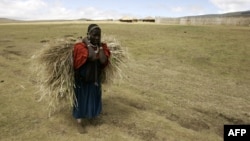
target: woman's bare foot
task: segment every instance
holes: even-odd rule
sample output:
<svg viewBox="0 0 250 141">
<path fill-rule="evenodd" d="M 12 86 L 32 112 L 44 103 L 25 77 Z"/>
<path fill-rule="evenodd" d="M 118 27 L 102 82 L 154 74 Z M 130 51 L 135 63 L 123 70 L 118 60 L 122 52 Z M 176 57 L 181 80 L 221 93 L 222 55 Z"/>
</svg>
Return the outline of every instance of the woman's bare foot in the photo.
<svg viewBox="0 0 250 141">
<path fill-rule="evenodd" d="M 87 133 L 87 131 L 85 127 L 84 127 L 82 123 L 82 119 L 77 119 L 77 128 L 79 133 L 82 134 Z"/>
</svg>

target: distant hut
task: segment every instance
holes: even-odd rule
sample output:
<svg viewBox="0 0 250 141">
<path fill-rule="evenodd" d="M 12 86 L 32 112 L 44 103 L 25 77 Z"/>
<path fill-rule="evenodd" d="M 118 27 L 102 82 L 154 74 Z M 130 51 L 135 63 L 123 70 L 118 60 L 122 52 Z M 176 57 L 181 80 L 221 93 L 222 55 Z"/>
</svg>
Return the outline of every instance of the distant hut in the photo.
<svg viewBox="0 0 250 141">
<path fill-rule="evenodd" d="M 139 21 L 135 18 L 129 17 L 130 16 L 126 16 L 124 17 L 123 17 L 118 21 L 123 22 L 129 22 L 130 23 Z"/>
<path fill-rule="evenodd" d="M 148 16 L 150 17 L 145 17 L 145 18 L 141 20 L 144 22 L 155 22 L 155 18 Z"/>
</svg>

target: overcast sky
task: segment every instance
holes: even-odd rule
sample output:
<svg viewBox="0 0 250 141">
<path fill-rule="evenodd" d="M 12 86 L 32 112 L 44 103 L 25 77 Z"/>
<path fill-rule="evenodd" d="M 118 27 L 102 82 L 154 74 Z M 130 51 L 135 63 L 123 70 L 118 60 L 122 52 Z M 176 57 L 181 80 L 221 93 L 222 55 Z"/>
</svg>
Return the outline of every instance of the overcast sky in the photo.
<svg viewBox="0 0 250 141">
<path fill-rule="evenodd" d="M 138 18 L 142 18 L 150 16 L 153 17 L 157 16 L 168 17 L 178 17 L 195 15 L 212 14 L 216 14 L 230 12 L 250 10 L 250 0 L 0 0 L 0 18 L 8 18 L 20 20 L 40 20 L 63 19 L 78 19 L 82 18 L 99 19 L 118 19 L 126 16 Z"/>
</svg>

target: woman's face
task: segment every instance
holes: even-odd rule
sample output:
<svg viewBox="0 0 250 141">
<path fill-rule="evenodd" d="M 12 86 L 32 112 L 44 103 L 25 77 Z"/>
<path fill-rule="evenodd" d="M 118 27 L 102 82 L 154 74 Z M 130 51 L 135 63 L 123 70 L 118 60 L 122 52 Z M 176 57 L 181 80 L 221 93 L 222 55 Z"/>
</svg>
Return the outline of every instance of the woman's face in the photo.
<svg viewBox="0 0 250 141">
<path fill-rule="evenodd" d="M 90 35 L 90 39 L 89 39 L 91 44 L 96 45 L 98 45 L 99 46 L 101 42 L 101 33 L 100 29 L 93 29 L 95 30 L 91 31 Z"/>
</svg>

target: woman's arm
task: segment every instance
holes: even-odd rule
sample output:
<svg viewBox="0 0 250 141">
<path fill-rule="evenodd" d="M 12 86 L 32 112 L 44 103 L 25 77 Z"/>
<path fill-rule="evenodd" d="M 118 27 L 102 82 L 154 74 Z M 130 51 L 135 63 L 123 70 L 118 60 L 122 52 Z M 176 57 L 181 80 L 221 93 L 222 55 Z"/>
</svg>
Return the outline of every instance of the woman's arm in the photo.
<svg viewBox="0 0 250 141">
<path fill-rule="evenodd" d="M 73 59 L 74 63 L 74 69 L 77 69 L 85 63 L 88 57 L 88 49 L 87 49 L 85 44 L 81 43 L 76 43 L 74 46 L 73 57 L 74 61 Z"/>
<path fill-rule="evenodd" d="M 110 55 L 110 50 L 108 49 L 107 44 L 102 44 L 102 46 L 100 48 L 99 57 L 101 64 L 106 64 L 108 62 L 108 58 L 109 58 L 111 54 Z"/>
</svg>

